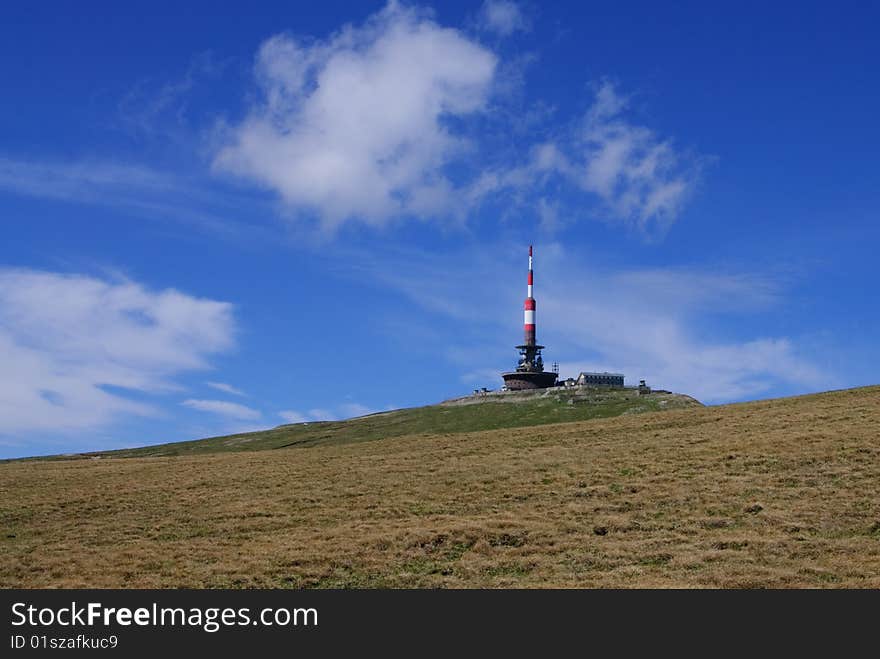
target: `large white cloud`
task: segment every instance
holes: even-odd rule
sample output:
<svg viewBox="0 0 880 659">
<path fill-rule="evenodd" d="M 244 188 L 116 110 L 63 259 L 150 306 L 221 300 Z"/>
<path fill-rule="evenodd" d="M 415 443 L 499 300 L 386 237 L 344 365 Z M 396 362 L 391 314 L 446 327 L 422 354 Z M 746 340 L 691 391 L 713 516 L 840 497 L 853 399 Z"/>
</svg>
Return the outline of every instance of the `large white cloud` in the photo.
<svg viewBox="0 0 880 659">
<path fill-rule="evenodd" d="M 174 290 L 152 291 L 135 282 L 21 269 L 0 269 L 0 436 L 36 431 L 72 431 L 100 427 L 125 414 L 150 414 L 155 410 L 125 393 L 126 389 L 136 392 L 160 392 L 174 388 L 173 376 L 183 371 L 207 367 L 210 355 L 230 348 L 234 341 L 234 322 L 231 304 L 194 297 Z"/>
<path fill-rule="evenodd" d="M 497 62 L 494 55 L 456 30 L 437 25 L 423 12 L 392 3 L 360 27 L 348 26 L 326 40 L 311 42 L 280 34 L 263 43 L 255 66 L 264 96 L 241 124 L 231 129 L 229 143 L 216 154 L 215 167 L 251 179 L 279 193 L 292 208 L 314 211 L 329 228 L 352 217 L 378 225 L 402 213 L 433 215 L 447 212 L 454 197 L 444 167 L 467 146 L 447 120 L 484 109 Z"/>
</svg>

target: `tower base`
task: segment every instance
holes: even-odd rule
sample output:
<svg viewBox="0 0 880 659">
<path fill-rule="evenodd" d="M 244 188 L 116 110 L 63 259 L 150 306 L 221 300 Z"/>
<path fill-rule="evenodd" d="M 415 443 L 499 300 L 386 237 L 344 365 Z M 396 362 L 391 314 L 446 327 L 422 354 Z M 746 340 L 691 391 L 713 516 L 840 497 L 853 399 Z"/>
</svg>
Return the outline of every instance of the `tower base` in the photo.
<svg viewBox="0 0 880 659">
<path fill-rule="evenodd" d="M 533 371 L 515 371 L 502 374 L 506 387 L 510 390 L 540 389 L 555 386 L 557 379 L 557 374 L 553 372 Z"/>
</svg>

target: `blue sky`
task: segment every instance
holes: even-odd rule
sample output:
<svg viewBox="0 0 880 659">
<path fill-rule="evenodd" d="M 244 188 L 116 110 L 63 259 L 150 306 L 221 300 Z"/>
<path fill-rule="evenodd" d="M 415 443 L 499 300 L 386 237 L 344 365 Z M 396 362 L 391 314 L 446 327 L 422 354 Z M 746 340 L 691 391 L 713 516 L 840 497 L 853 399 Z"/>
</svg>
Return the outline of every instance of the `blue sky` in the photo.
<svg viewBox="0 0 880 659">
<path fill-rule="evenodd" d="M 742 3 L 725 9 L 705 3 L 341 3 L 265 3 L 220 8 L 216 3 L 64 3 L 6 8 L 0 42 L 0 457 L 103 449 L 187 439 L 422 404 L 501 384 L 499 373 L 514 366 L 521 333 L 527 246 L 535 244 L 538 338 L 565 376 L 589 369 L 612 370 L 716 404 L 876 383 L 878 307 L 875 255 L 880 237 L 880 152 L 877 10 L 860 5 Z"/>
</svg>

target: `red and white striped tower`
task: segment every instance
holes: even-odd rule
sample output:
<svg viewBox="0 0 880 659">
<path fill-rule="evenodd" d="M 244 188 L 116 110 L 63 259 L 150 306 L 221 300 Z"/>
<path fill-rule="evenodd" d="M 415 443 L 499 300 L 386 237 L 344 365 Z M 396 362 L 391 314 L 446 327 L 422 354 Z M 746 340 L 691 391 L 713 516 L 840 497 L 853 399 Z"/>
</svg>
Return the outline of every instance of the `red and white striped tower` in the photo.
<svg viewBox="0 0 880 659">
<path fill-rule="evenodd" d="M 527 297 L 524 304 L 524 345 L 515 346 L 521 355 L 515 371 L 501 373 L 507 388 L 513 390 L 542 388 L 554 386 L 558 375 L 554 372 L 545 372 L 541 351 L 545 347 L 536 343 L 536 304 L 533 294 L 533 247 L 529 246 L 529 265 L 527 287 Z"/>
<path fill-rule="evenodd" d="M 525 346 L 536 346 L 536 328 L 535 324 L 536 304 L 533 295 L 533 249 L 530 244 L 529 251 L 529 266 L 528 271 L 527 294 L 524 305 L 524 326 Z"/>
</svg>

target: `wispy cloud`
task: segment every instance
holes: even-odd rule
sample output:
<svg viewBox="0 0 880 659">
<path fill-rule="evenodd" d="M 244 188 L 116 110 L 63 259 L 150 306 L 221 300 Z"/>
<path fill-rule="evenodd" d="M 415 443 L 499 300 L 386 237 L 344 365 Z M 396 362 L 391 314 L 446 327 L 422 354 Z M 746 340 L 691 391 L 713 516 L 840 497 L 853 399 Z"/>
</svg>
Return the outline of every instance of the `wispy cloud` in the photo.
<svg viewBox="0 0 880 659">
<path fill-rule="evenodd" d="M 599 87 L 594 104 L 585 117 L 582 135 L 582 161 L 576 157 L 567 169 L 584 189 L 597 194 L 615 215 L 629 219 L 645 230 L 652 221 L 663 229 L 676 218 L 684 201 L 697 181 L 698 169 L 674 148 L 670 140 L 661 138 L 651 129 L 631 123 L 625 119 L 623 114 L 629 101 L 620 95 L 612 83 L 606 82 Z"/>
<path fill-rule="evenodd" d="M 481 7 L 479 14 L 479 24 L 482 29 L 496 33 L 501 36 L 506 37 L 518 31 L 526 30 L 530 27 L 519 5 L 511 0 L 486 0 Z"/>
<path fill-rule="evenodd" d="M 140 164 L 87 159 L 77 160 L 39 160 L 5 157 L 0 154 L 0 190 L 24 196 L 116 209 L 139 219 L 173 221 L 196 227 L 215 236 L 250 240 L 270 234 L 268 226 L 243 221 L 243 209 L 248 208 L 253 216 L 253 208 L 264 206 L 264 202 L 226 190 L 219 190 L 201 176 L 177 172 L 173 174 Z"/>
<path fill-rule="evenodd" d="M 645 235 L 661 236 L 677 218 L 697 185 L 706 159 L 678 149 L 670 138 L 663 138 L 651 129 L 633 122 L 627 115 L 629 100 L 619 92 L 613 83 L 605 81 L 598 87 L 593 103 L 580 122 L 567 133 L 566 139 L 552 140 L 532 146 L 525 164 L 485 169 L 472 183 L 468 193 L 471 204 L 502 193 L 515 203 L 532 207 L 545 229 L 555 230 L 561 227 L 560 216 L 582 217 L 582 212 L 572 212 L 572 201 L 559 193 L 559 183 L 565 183 L 581 193 L 583 199 L 576 196 L 576 203 L 584 202 L 600 217 L 636 228 Z"/>
<path fill-rule="evenodd" d="M 118 103 L 120 125 L 134 136 L 149 139 L 164 139 L 179 143 L 191 149 L 199 136 L 200 125 L 206 121 L 206 117 L 201 115 L 193 101 L 213 91 L 211 85 L 228 84 L 228 80 L 222 80 L 222 75 L 230 69 L 231 60 L 219 59 L 212 51 L 205 51 L 195 55 L 181 74 L 175 77 L 165 79 L 147 78 L 137 81 Z"/>
<path fill-rule="evenodd" d="M 246 396 L 245 392 L 227 383 L 211 381 L 207 381 L 205 384 L 210 387 L 219 391 L 229 394 L 239 396 Z"/>
<path fill-rule="evenodd" d="M 154 407 L 126 393 L 166 391 L 175 387 L 174 376 L 184 371 L 209 367 L 209 356 L 233 347 L 235 326 L 231 304 L 194 297 L 174 290 L 152 291 L 131 280 L 107 280 L 88 276 L 19 269 L 0 269 L 0 436 L 36 431 L 72 432 L 104 426 L 124 416 L 156 413 Z"/>
<path fill-rule="evenodd" d="M 86 202 L 106 202 L 108 191 L 120 200 L 135 199 L 144 194 L 163 195 L 180 192 L 180 186 L 173 178 L 146 167 L 138 165 L 95 161 L 38 161 L 0 157 L 0 188 L 26 195 Z"/>
<path fill-rule="evenodd" d="M 252 420 L 259 419 L 262 415 L 260 411 L 244 405 L 232 402 L 219 400 L 188 399 L 180 403 L 184 406 L 197 410 L 235 419 Z"/>
</svg>

